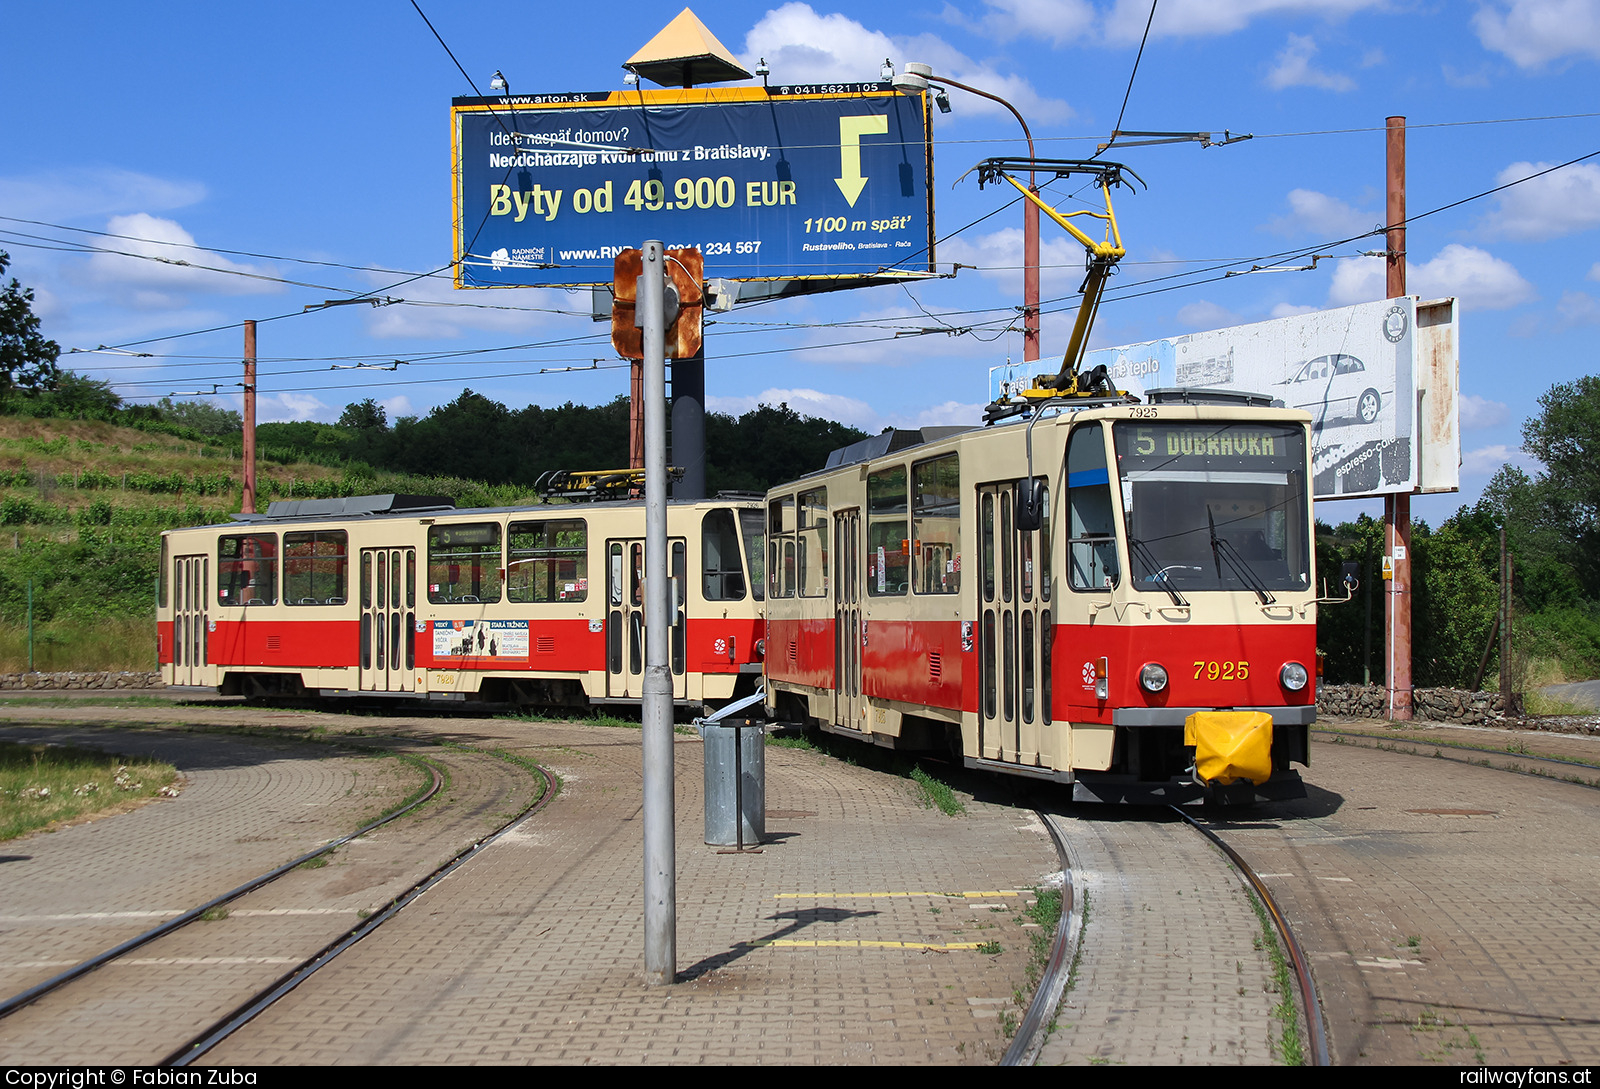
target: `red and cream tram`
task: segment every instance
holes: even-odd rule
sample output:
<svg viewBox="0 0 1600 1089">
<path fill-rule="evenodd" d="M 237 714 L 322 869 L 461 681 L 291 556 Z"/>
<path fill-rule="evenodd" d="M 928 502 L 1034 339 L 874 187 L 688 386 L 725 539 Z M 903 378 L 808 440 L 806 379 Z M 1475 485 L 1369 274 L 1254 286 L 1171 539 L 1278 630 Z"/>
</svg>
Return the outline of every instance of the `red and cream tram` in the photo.
<svg viewBox="0 0 1600 1089">
<path fill-rule="evenodd" d="M 766 700 L 772 715 L 882 745 L 957 750 L 967 766 L 1070 783 L 1077 799 L 1130 801 L 1243 800 L 1304 795 L 1292 762 L 1306 763 L 1314 707 L 1315 611 L 1308 415 L 1235 394 L 1188 390 L 1154 394 L 1144 405 L 1118 398 L 1046 400 L 1027 420 L 947 434 L 890 431 L 836 453 L 826 469 L 769 492 L 767 500 Z"/>
<path fill-rule="evenodd" d="M 387 495 L 272 503 L 266 514 L 234 516 L 233 523 L 163 533 L 158 600 L 158 661 L 168 685 L 247 695 L 393 696 L 577 706 L 639 701 L 644 665 L 644 506 L 639 500 L 460 511 L 441 497 Z M 673 609 L 670 661 L 677 703 L 694 707 L 754 691 L 760 675 L 762 517 L 756 500 L 722 499 L 668 504 L 668 526 Z"/>
</svg>

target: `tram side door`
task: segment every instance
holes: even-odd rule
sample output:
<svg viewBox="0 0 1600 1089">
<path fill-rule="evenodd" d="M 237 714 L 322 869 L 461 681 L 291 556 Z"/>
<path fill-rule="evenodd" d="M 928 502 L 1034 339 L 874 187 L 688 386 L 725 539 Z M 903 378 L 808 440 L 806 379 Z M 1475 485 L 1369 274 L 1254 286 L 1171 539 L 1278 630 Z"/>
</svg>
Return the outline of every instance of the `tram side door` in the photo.
<svg viewBox="0 0 1600 1089">
<path fill-rule="evenodd" d="M 1050 723 L 1048 666 L 1051 635 L 1048 496 L 1042 506 L 1045 513 L 1040 530 L 1022 532 L 1015 527 L 1015 481 L 978 486 L 980 570 L 977 582 L 980 667 L 979 744 L 981 758 L 1039 766 L 1044 729 Z"/>
<path fill-rule="evenodd" d="M 645 567 L 645 543 L 643 539 L 614 539 L 607 541 L 607 618 L 606 622 L 607 694 L 612 698 L 642 699 L 642 679 L 646 660 Z M 675 699 L 687 699 L 686 652 L 686 595 L 688 591 L 686 541 L 682 538 L 670 538 L 668 571 L 671 584 L 671 617 L 669 662 Z"/>
<path fill-rule="evenodd" d="M 835 695 L 834 724 L 857 730 L 866 730 L 866 712 L 861 683 L 862 635 L 860 556 L 861 526 L 860 512 L 859 508 L 834 512 L 834 536 L 833 563 L 835 658 Z"/>
<path fill-rule="evenodd" d="M 415 687 L 415 619 L 417 578 L 415 549 L 410 547 L 362 549 L 360 558 L 361 612 L 359 636 L 359 686 L 362 691 L 413 691 Z"/>
<path fill-rule="evenodd" d="M 174 597 L 173 658 L 175 683 L 179 685 L 211 685 L 215 683 L 207 668 L 209 624 L 208 609 L 210 598 L 210 558 L 207 554 L 174 557 L 172 582 Z"/>
</svg>

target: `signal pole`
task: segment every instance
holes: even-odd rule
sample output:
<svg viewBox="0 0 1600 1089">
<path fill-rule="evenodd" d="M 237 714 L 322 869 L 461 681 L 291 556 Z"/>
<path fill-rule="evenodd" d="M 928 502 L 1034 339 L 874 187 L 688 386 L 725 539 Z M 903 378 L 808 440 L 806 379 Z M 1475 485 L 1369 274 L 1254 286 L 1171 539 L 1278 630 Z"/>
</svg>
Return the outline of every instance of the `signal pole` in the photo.
<svg viewBox="0 0 1600 1089">
<path fill-rule="evenodd" d="M 676 944 L 673 713 L 672 679 L 669 670 L 669 602 L 667 516 L 666 402 L 665 398 L 666 260 L 663 242 L 656 240 L 642 243 L 642 269 L 637 282 L 637 314 L 642 332 L 644 412 L 646 538 L 645 555 L 646 662 L 642 685 L 645 977 L 648 985 L 669 985 L 675 982 Z"/>
<path fill-rule="evenodd" d="M 1409 721 L 1412 717 L 1412 639 L 1410 547 L 1411 541 L 1410 492 L 1390 493 L 1385 500 L 1385 551 L 1392 558 L 1393 574 L 1384 599 L 1387 632 L 1386 704 L 1390 720 Z M 1389 116 L 1386 121 L 1386 284 L 1388 297 L 1394 298 L 1406 295 L 1406 201 L 1405 116 Z M 1414 441 L 1421 444 L 1421 428 L 1413 427 Z"/>
</svg>

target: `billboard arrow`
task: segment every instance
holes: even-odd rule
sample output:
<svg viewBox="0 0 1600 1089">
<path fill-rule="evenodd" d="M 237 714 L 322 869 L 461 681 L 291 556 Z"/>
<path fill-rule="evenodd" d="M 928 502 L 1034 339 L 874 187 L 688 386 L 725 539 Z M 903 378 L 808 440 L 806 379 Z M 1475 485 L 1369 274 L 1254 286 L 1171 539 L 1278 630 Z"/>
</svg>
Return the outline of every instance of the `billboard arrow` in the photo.
<svg viewBox="0 0 1600 1089">
<path fill-rule="evenodd" d="M 834 180 L 852 208 L 855 204 L 868 179 L 861 174 L 860 157 L 860 140 L 863 135 L 886 134 L 888 130 L 888 117 L 883 114 L 844 116 L 839 118 L 841 165 L 841 176 Z"/>
</svg>

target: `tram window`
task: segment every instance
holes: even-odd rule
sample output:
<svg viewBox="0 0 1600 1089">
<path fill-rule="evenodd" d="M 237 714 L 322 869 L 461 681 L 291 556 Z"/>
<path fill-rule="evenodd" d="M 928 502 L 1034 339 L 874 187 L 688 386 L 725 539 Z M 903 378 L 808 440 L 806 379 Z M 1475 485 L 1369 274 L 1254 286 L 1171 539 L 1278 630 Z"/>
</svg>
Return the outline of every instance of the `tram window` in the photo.
<svg viewBox="0 0 1600 1089">
<path fill-rule="evenodd" d="M 902 464 L 868 475 L 868 570 L 867 585 L 869 596 L 899 596 L 908 593 L 911 543 L 907 521 L 907 470 Z"/>
<path fill-rule="evenodd" d="M 157 571 L 157 603 L 159 608 L 166 608 L 168 599 L 168 577 L 167 573 L 168 557 L 168 539 L 164 534 L 160 540 L 159 564 Z"/>
<path fill-rule="evenodd" d="M 1048 486 L 1044 479 L 1040 478 L 1036 483 L 1040 512 L 1039 543 L 1039 592 L 1041 600 L 1049 601 L 1051 597 L 1051 574 L 1050 504 Z"/>
<path fill-rule="evenodd" d="M 958 454 L 952 454 L 913 464 L 912 558 L 914 587 L 918 594 L 957 594 L 960 588 L 960 478 Z"/>
<path fill-rule="evenodd" d="M 501 527 L 497 522 L 430 526 L 428 537 L 428 565 L 429 601 L 435 603 L 479 603 L 500 602 L 502 594 Z"/>
<path fill-rule="evenodd" d="M 1098 422 L 1075 429 L 1069 442 L 1067 461 L 1069 524 L 1068 551 L 1069 578 L 1073 589 L 1086 591 L 1107 590 L 1118 584 L 1119 576 L 1111 490 L 1102 429 Z"/>
<path fill-rule="evenodd" d="M 273 533 L 229 536 L 219 538 L 218 556 L 219 566 L 218 595 L 219 604 L 227 606 L 276 604 L 277 598 L 277 535 Z"/>
<path fill-rule="evenodd" d="M 768 506 L 769 512 L 768 532 L 772 534 L 791 532 L 796 528 L 795 520 L 796 510 L 794 496 L 785 496 L 771 501 Z"/>
<path fill-rule="evenodd" d="M 507 596 L 511 602 L 581 602 L 586 600 L 588 587 L 586 522 L 582 519 L 511 522 L 507 532 L 508 563 L 507 572 Z"/>
<path fill-rule="evenodd" d="M 286 603 L 292 605 L 343 605 L 347 598 L 348 543 L 346 530 L 320 530 L 316 531 L 284 533 L 284 594 Z"/>
<path fill-rule="evenodd" d="M 746 586 L 732 509 L 717 508 L 707 512 L 702 521 L 702 573 L 703 595 L 708 601 L 729 600 L 743 600 L 746 595 Z"/>
<path fill-rule="evenodd" d="M 739 511 L 739 521 L 744 537 L 746 558 L 749 564 L 749 584 L 754 600 L 763 600 L 765 584 L 765 539 L 763 518 L 760 511 L 746 508 Z"/>
<path fill-rule="evenodd" d="M 801 597 L 824 597 L 828 590 L 828 525 L 826 488 L 821 488 L 799 494 L 798 519 L 798 570 L 797 589 Z"/>
</svg>

